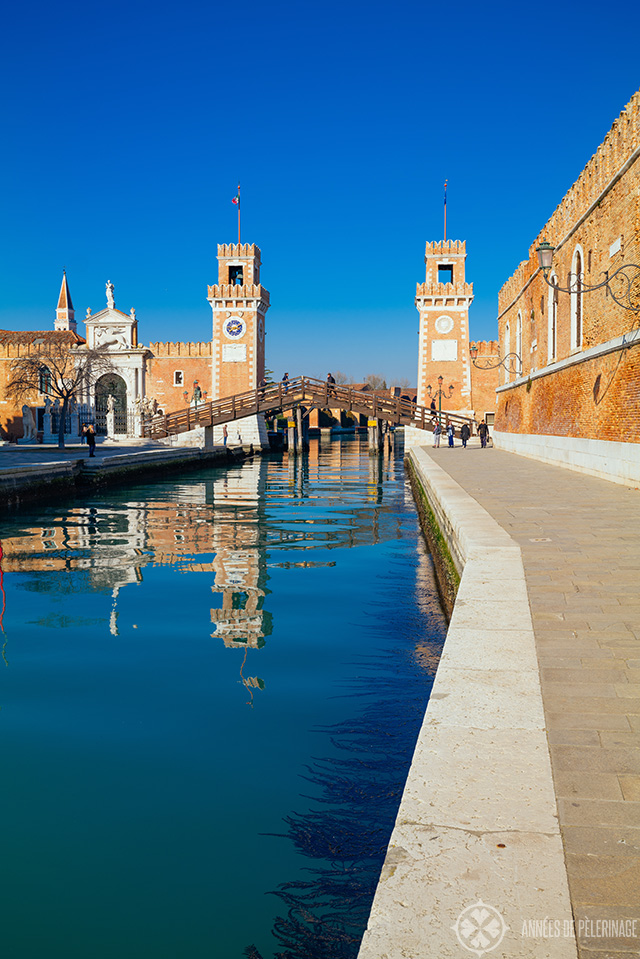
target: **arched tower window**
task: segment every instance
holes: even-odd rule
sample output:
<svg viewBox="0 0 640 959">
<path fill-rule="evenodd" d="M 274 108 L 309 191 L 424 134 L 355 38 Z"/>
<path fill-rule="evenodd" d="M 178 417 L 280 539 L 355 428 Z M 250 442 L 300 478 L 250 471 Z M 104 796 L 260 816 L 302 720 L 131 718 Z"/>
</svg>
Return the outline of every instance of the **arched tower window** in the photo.
<svg viewBox="0 0 640 959">
<path fill-rule="evenodd" d="M 571 349 L 579 349 L 582 345 L 583 308 L 582 299 L 582 292 L 584 279 L 583 266 L 583 256 L 581 247 L 577 246 L 574 251 L 572 262 L 572 266 L 569 286 L 572 291 L 571 296 Z"/>
<path fill-rule="evenodd" d="M 548 362 L 552 362 L 556 358 L 557 346 L 557 329 L 558 307 L 558 290 L 556 289 L 557 277 L 555 273 L 550 276 L 550 286 L 548 292 Z"/>
<path fill-rule="evenodd" d="M 511 350 L 510 341 L 510 325 L 508 321 L 505 326 L 504 343 L 504 352 L 505 358 Z M 510 377 L 508 369 L 505 366 L 504 373 L 504 379 L 505 383 L 509 382 Z"/>
</svg>

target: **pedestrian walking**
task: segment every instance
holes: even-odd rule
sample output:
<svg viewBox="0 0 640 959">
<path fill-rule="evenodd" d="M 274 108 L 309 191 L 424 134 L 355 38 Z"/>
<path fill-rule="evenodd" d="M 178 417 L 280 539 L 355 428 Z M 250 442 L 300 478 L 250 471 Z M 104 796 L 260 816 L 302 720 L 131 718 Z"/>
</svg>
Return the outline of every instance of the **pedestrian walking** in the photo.
<svg viewBox="0 0 640 959">
<path fill-rule="evenodd" d="M 442 432 L 441 428 L 440 423 L 436 420 L 433 431 L 433 440 L 434 438 L 433 447 L 435 448 L 440 446 L 441 432 Z"/>
<path fill-rule="evenodd" d="M 437 411 L 436 402 L 435 403 L 435 398 L 433 398 L 430 405 L 430 410 L 432 415 L 435 415 Z"/>
<path fill-rule="evenodd" d="M 481 440 L 481 447 L 486 449 L 489 436 L 489 430 L 484 420 L 478 425 L 478 434 Z"/>
<path fill-rule="evenodd" d="M 284 394 L 286 395 L 288 391 L 289 385 L 289 376 L 288 372 L 285 372 L 282 378 L 282 385 L 284 390 Z"/>
<path fill-rule="evenodd" d="M 470 437 L 470 429 L 467 423 L 464 423 L 461 428 L 460 432 L 463 448 L 467 448 L 467 443 Z"/>
<path fill-rule="evenodd" d="M 454 446 L 454 430 L 453 426 L 450 422 L 447 426 L 448 446 L 453 449 Z"/>
<path fill-rule="evenodd" d="M 224 424 L 223 427 L 223 446 L 225 447 L 227 446 L 228 436 L 228 429 L 226 424 Z"/>
<path fill-rule="evenodd" d="M 336 382 L 335 379 L 331 373 L 327 373 L 327 391 L 328 395 L 334 394 L 336 393 L 335 386 Z"/>
<path fill-rule="evenodd" d="M 89 423 L 90 424 L 85 424 L 85 434 L 87 442 L 89 449 L 89 456 L 92 457 L 95 455 L 96 440 L 96 436 L 95 431 L 93 425 Z"/>
</svg>

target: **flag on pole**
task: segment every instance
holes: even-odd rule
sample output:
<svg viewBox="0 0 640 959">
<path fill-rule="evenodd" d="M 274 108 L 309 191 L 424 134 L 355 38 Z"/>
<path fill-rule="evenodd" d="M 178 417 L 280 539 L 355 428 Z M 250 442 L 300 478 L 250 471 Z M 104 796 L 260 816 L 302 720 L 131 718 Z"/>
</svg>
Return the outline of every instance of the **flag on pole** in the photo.
<svg viewBox="0 0 640 959">
<path fill-rule="evenodd" d="M 239 209 L 240 205 L 240 185 L 238 185 L 238 191 L 236 196 L 232 199 L 232 203 L 238 207 Z"/>
<path fill-rule="evenodd" d="M 446 207 L 446 202 L 447 184 L 448 180 L 445 180 L 444 187 L 444 204 Z"/>
</svg>

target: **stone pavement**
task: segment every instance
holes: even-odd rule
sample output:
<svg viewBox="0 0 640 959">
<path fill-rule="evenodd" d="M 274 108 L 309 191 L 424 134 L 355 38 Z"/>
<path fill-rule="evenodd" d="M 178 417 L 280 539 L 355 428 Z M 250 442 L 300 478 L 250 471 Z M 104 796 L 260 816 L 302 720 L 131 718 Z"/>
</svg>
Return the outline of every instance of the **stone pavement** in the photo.
<svg viewBox="0 0 640 959">
<path fill-rule="evenodd" d="M 89 459 L 89 453 L 88 446 L 79 444 L 68 445 L 61 451 L 57 446 L 40 444 L 28 445 L 13 444 L 0 447 L 0 470 L 49 463 L 67 462 L 84 458 Z M 97 444 L 94 459 L 98 461 L 112 456 L 171 448 L 159 446 L 154 442 L 131 445 L 119 444 Z"/>
<path fill-rule="evenodd" d="M 492 448 L 482 450 L 477 446 L 433 449 L 430 444 L 426 452 L 509 533 L 521 548 L 535 637 L 554 782 L 581 959 L 626 959 L 640 954 L 640 491 Z M 637 920 L 619 928 L 596 924 L 598 920 Z"/>
</svg>

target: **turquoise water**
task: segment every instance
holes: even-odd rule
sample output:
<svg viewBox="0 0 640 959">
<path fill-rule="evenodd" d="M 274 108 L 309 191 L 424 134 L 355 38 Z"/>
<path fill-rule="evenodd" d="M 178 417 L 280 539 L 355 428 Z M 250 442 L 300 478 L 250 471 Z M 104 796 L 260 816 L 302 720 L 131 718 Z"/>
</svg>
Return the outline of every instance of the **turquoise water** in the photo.
<svg viewBox="0 0 640 959">
<path fill-rule="evenodd" d="M 139 959 L 354 956 L 446 630 L 398 449 L 395 456 L 370 459 L 365 444 L 353 437 L 313 443 L 308 458 L 260 458 L 241 466 L 187 474 L 9 514 L 3 521 L 3 659 L 0 664 L 2 959 Z"/>
</svg>

